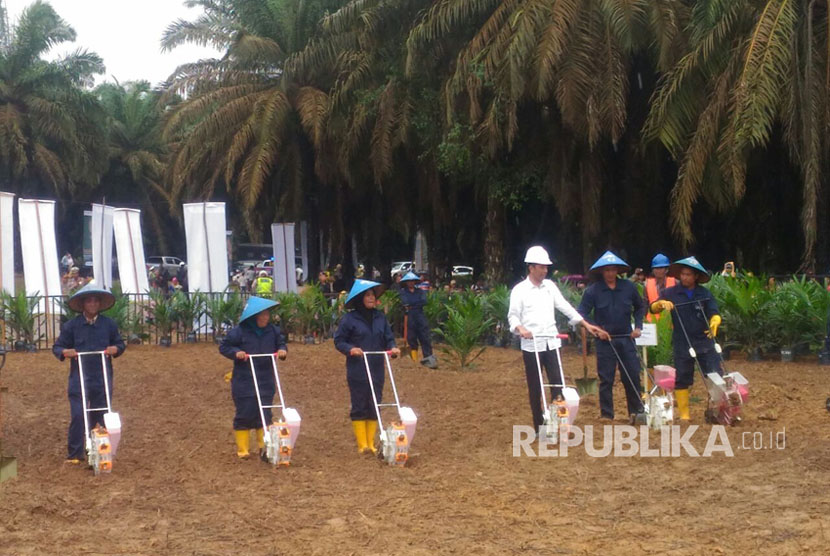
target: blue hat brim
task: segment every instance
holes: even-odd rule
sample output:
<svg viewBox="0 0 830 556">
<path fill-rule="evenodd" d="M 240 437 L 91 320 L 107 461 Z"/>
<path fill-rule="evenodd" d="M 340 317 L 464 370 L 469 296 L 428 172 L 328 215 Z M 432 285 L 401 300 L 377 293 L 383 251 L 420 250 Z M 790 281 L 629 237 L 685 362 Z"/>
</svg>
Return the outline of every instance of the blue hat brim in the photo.
<svg viewBox="0 0 830 556">
<path fill-rule="evenodd" d="M 626 262 L 614 254 L 609 252 L 606 252 L 590 267 L 589 272 L 595 274 L 601 272 L 602 268 L 609 266 L 615 266 L 621 269 L 620 272 L 627 272 L 632 268 Z M 608 254 L 612 255 L 614 259 L 607 260 L 603 260 Z"/>
<path fill-rule="evenodd" d="M 264 311 L 275 307 L 279 305 L 277 301 L 254 296 L 251 296 L 248 300 L 240 318 L 240 323 Z"/>
<path fill-rule="evenodd" d="M 412 272 L 408 272 L 407 274 L 402 277 L 401 281 L 402 283 L 408 281 L 415 281 L 419 282 L 421 281 L 420 277 L 416 274 Z"/>
<path fill-rule="evenodd" d="M 99 312 L 105 311 L 111 308 L 115 303 L 115 296 L 108 290 L 98 286 L 91 282 L 80 289 L 71 296 L 67 303 L 70 309 L 78 313 L 83 312 L 83 300 L 87 297 L 94 296 L 98 296 L 101 302 Z"/>
<path fill-rule="evenodd" d="M 371 290 L 375 291 L 375 295 L 378 299 L 383 294 L 386 288 L 381 284 L 377 282 L 367 280 L 357 279 L 354 283 L 344 303 L 347 308 L 351 308 L 354 306 L 354 302 L 361 297 L 366 291 Z"/>
<path fill-rule="evenodd" d="M 680 271 L 682 267 L 690 268 L 698 273 L 697 284 L 704 284 L 710 281 L 711 275 L 698 263 L 694 263 L 686 259 L 682 259 L 671 264 L 668 272 L 669 276 L 679 279 Z"/>
</svg>

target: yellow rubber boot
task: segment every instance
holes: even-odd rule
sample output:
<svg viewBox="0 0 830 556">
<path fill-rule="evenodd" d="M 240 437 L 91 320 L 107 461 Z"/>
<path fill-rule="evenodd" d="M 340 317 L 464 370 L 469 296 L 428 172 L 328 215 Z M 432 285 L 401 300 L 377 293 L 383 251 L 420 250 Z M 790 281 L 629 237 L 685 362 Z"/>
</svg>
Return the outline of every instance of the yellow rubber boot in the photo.
<svg viewBox="0 0 830 556">
<path fill-rule="evenodd" d="M 683 421 L 690 421 L 689 396 L 689 389 L 680 389 L 675 391 L 675 396 L 677 404 L 679 419 Z"/>
<path fill-rule="evenodd" d="M 411 350 L 410 353 L 411 358 L 414 362 L 418 362 L 418 351 L 416 350 Z"/>
<path fill-rule="evenodd" d="M 377 454 L 377 449 L 375 446 L 375 437 L 377 432 L 378 426 L 377 420 L 367 420 L 366 423 L 366 441 L 368 449 L 374 454 Z"/>
<path fill-rule="evenodd" d="M 264 429 L 260 428 L 254 430 L 256 430 L 257 445 L 260 451 L 264 449 L 265 448 L 264 435 Z"/>
<path fill-rule="evenodd" d="M 249 456 L 249 447 L 250 435 L 248 430 L 234 430 L 234 434 L 237 448 L 237 454 L 238 458 L 243 459 L 247 459 Z"/>
<path fill-rule="evenodd" d="M 367 438 L 366 434 L 367 424 L 367 420 L 356 420 L 352 422 L 354 434 L 358 445 L 358 453 L 361 454 L 366 452 L 369 448 L 367 444 Z"/>
</svg>

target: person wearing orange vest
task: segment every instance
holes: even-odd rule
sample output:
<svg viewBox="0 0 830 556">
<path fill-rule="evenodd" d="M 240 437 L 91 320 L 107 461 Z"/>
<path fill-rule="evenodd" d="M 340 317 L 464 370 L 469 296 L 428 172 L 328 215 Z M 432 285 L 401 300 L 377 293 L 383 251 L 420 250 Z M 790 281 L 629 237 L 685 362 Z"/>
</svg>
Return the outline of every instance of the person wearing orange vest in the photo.
<svg viewBox="0 0 830 556">
<path fill-rule="evenodd" d="M 646 279 L 645 286 L 645 292 L 647 304 L 649 306 L 659 299 L 665 289 L 676 285 L 676 279 L 667 275 L 670 264 L 669 258 L 661 253 L 659 253 L 653 257 L 651 264 L 652 270 L 652 276 Z M 646 317 L 647 322 L 657 322 L 662 315 L 649 312 Z"/>
</svg>

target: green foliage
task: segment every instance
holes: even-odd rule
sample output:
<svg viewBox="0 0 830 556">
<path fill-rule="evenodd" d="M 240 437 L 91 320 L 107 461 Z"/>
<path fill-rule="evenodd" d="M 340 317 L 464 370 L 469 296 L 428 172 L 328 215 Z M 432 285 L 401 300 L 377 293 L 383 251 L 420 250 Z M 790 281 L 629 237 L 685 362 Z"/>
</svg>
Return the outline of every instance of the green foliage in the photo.
<svg viewBox="0 0 830 556">
<path fill-rule="evenodd" d="M 781 347 L 791 347 L 801 342 L 808 342 L 814 345 L 820 343 L 824 336 L 828 302 L 828 292 L 818 283 L 805 277 L 795 277 L 790 281 L 780 284 L 770 302 L 765 324 L 769 329 L 768 336 L 772 344 Z"/>
<path fill-rule="evenodd" d="M 33 342 L 35 329 L 35 321 L 34 312 L 41 298 L 38 296 L 27 297 L 25 291 L 19 291 L 16 295 L 12 296 L 6 292 L 0 290 L 0 310 L 6 326 L 7 340 L 21 340 L 29 344 Z"/>
<path fill-rule="evenodd" d="M 739 345 L 748 353 L 764 345 L 771 332 L 769 326 L 768 313 L 773 295 L 767 288 L 767 282 L 765 277 L 750 276 L 735 278 L 713 277 L 709 287 L 719 306 L 723 321 L 722 329 L 727 344 Z"/>
<path fill-rule="evenodd" d="M 447 309 L 447 317 L 440 327 L 433 329 L 434 333 L 444 342 L 438 348 L 456 358 L 462 368 L 468 367 L 487 348 L 480 345 L 482 338 L 494 324 L 492 318 L 487 317 L 484 298 L 471 293 L 454 295 Z"/>
<path fill-rule="evenodd" d="M 436 327 L 440 326 L 447 318 L 448 310 L 448 306 L 450 299 L 450 294 L 442 290 L 431 290 L 427 296 L 427 301 L 423 309 L 426 317 L 431 326 Z"/>
<path fill-rule="evenodd" d="M 76 33 L 54 10 L 50 4 L 37 0 L 23 11 L 14 31 L 14 39 L 8 49 L 0 50 L 0 145 L 0 172 L 14 190 L 25 191 L 27 195 L 47 192 L 60 195 L 73 194 L 95 185 L 108 160 L 102 113 L 95 97 L 83 89 L 83 85 L 104 68 L 101 58 L 95 54 L 80 49 L 57 60 L 47 61 L 45 57 L 51 48 L 76 39 Z"/>
<path fill-rule="evenodd" d="M 403 321 L 404 313 L 404 309 L 400 299 L 400 295 L 396 292 L 391 290 L 385 292 L 381 298 L 381 306 L 387 320 L 394 329 Z"/>
<path fill-rule="evenodd" d="M 658 346 L 650 346 L 647 348 L 648 362 L 649 366 L 660 365 L 670 365 L 673 361 L 672 336 L 672 321 L 669 313 L 663 313 L 662 318 L 656 322 L 656 326 L 658 342 Z"/>
<path fill-rule="evenodd" d="M 509 309 L 510 295 L 511 291 L 508 286 L 502 284 L 492 288 L 489 293 L 484 296 L 485 308 L 487 317 L 494 323 L 493 331 L 502 342 L 509 342 L 510 338 L 509 323 L 508 325 L 507 314 Z"/>
<path fill-rule="evenodd" d="M 204 316 L 206 309 L 206 296 L 200 292 L 187 293 L 182 291 L 177 291 L 170 299 L 173 307 L 173 311 L 178 325 L 183 332 L 188 333 L 193 329 L 194 323 L 198 322 Z"/>
<path fill-rule="evenodd" d="M 153 322 L 161 338 L 166 338 L 171 336 L 172 330 L 176 320 L 176 315 L 172 300 L 161 293 L 156 291 L 152 291 L 149 293 L 152 309 Z"/>
</svg>

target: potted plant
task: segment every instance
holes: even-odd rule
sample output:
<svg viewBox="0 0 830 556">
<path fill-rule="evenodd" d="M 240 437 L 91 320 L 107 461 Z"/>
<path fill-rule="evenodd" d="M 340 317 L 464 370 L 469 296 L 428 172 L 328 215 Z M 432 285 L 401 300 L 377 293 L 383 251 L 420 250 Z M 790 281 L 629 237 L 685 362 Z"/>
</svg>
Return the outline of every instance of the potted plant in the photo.
<svg viewBox="0 0 830 556">
<path fill-rule="evenodd" d="M 469 293 L 455 295 L 447 308 L 447 318 L 439 327 L 432 330 L 443 343 L 439 348 L 444 352 L 455 357 L 462 368 L 466 368 L 483 353 L 487 346 L 481 346 L 481 340 L 494 323 L 492 319 L 486 315 L 483 298 L 474 294 Z"/>
<path fill-rule="evenodd" d="M 498 285 L 491 290 L 484 298 L 487 315 L 494 323 L 490 334 L 487 339 L 488 344 L 497 347 L 509 346 L 511 338 L 507 315 L 509 309 L 510 291 L 509 287 L 505 285 Z"/>
<path fill-rule="evenodd" d="M 727 347 L 739 346 L 746 352 L 748 361 L 756 361 L 761 359 L 761 346 L 765 345 L 769 336 L 768 315 L 772 294 L 766 287 L 766 277 L 745 276 L 735 279 L 727 279 L 716 276 L 712 281 L 710 287 L 719 305 L 719 309 L 723 319 L 724 343 Z"/>
<path fill-rule="evenodd" d="M 10 341 L 13 340 L 13 350 L 18 351 L 34 351 L 35 347 L 33 343 L 36 323 L 34 313 L 41 298 L 37 295 L 29 297 L 22 291 L 13 296 L 2 290 L 2 311 Z"/>
<path fill-rule="evenodd" d="M 770 303 L 769 316 L 769 322 L 774 331 L 774 336 L 777 340 L 783 362 L 790 362 L 794 360 L 794 347 L 799 343 L 806 340 L 816 340 L 820 337 L 826 309 L 825 294 L 820 291 L 821 286 L 815 282 L 804 277 L 800 278 L 793 277 L 793 279 L 780 285 Z"/>
<path fill-rule="evenodd" d="M 173 306 L 172 301 L 161 293 L 157 292 L 151 292 L 150 295 L 152 306 L 153 321 L 159 338 L 158 343 L 163 347 L 170 347 L 172 344 L 172 329 L 176 320 L 176 317 Z"/>
<path fill-rule="evenodd" d="M 305 344 L 313 344 L 315 340 L 315 335 L 322 331 L 320 318 L 326 309 L 326 300 L 321 291 L 315 287 L 309 287 L 299 294 L 296 301 L 294 316 L 299 327 Z"/>
<path fill-rule="evenodd" d="M 196 334 L 194 331 L 194 324 L 202 320 L 205 313 L 205 297 L 201 292 L 187 293 L 178 290 L 171 298 L 178 324 L 181 329 L 186 335 L 186 343 L 196 343 Z"/>
<path fill-rule="evenodd" d="M 244 307 L 244 299 L 238 294 L 227 291 L 219 294 L 212 294 L 206 297 L 204 303 L 204 313 L 210 321 L 215 344 L 220 343 L 224 339 L 225 331 L 228 327 L 238 322 Z"/>
</svg>

